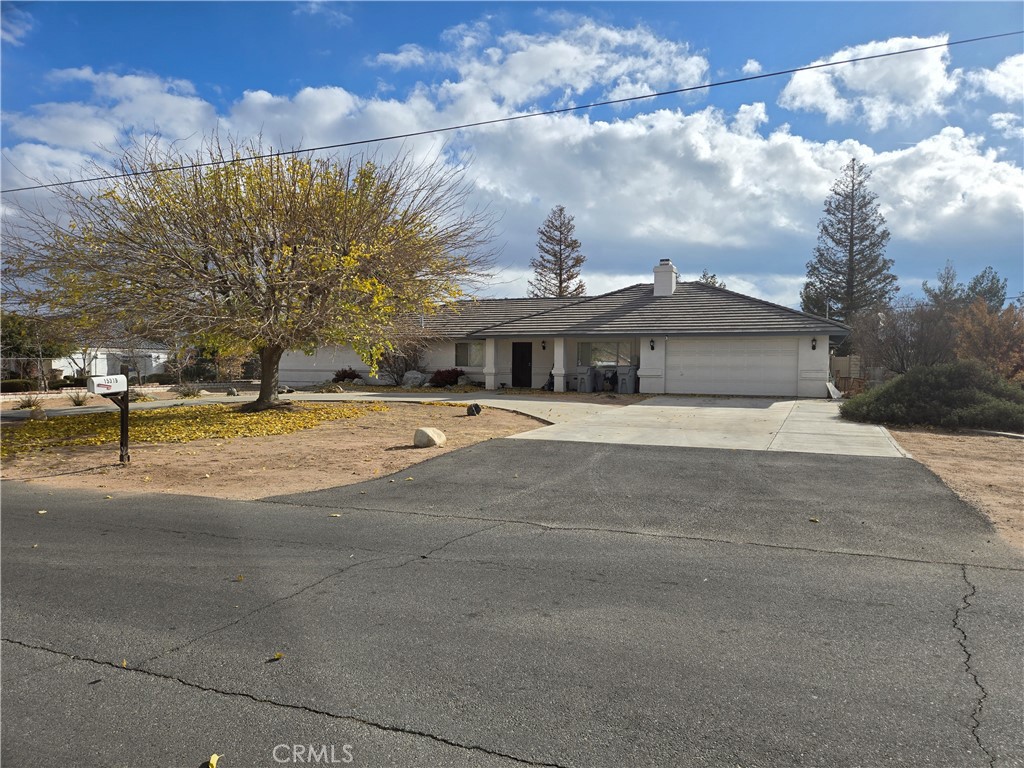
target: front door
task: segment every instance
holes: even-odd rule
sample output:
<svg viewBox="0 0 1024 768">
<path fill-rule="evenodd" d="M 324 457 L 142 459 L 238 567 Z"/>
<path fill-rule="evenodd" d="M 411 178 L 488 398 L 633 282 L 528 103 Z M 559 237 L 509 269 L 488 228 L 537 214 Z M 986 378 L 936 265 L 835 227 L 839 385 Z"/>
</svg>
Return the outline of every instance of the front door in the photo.
<svg viewBox="0 0 1024 768">
<path fill-rule="evenodd" d="M 532 388 L 532 342 L 512 342 L 512 387 L 519 388 Z"/>
</svg>

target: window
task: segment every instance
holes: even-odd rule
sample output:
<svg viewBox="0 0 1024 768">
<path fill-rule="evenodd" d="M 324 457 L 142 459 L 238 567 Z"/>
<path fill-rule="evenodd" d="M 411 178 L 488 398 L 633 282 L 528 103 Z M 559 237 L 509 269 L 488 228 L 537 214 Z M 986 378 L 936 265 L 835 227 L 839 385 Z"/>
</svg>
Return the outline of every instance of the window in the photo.
<svg viewBox="0 0 1024 768">
<path fill-rule="evenodd" d="M 485 363 L 485 343 L 481 341 L 473 341 L 475 342 L 455 343 L 455 363 L 456 367 L 483 367 Z"/>
<path fill-rule="evenodd" d="M 634 339 L 623 341 L 614 340 L 585 342 L 577 342 L 577 365 L 582 367 L 593 366 L 639 366 L 639 341 Z"/>
</svg>

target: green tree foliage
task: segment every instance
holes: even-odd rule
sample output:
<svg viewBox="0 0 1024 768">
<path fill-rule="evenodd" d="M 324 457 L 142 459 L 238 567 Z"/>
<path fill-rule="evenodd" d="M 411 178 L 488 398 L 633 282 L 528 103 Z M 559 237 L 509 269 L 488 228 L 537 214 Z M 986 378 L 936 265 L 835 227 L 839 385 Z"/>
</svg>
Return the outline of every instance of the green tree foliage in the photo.
<svg viewBox="0 0 1024 768">
<path fill-rule="evenodd" d="M 813 258 L 807 264 L 807 279 L 801 293 L 801 306 L 804 311 L 850 323 L 858 312 L 890 301 L 898 291 L 897 278 L 890 270 L 894 262 L 883 255 L 890 236 L 876 201 L 877 197 L 868 187 L 871 174 L 867 167 L 856 159 L 851 159 L 833 185 L 824 205 L 824 215 L 818 225 L 818 239 Z"/>
<path fill-rule="evenodd" d="M 951 312 L 958 312 L 967 308 L 978 299 L 982 299 L 993 311 L 1001 310 L 1006 300 L 1008 279 L 998 277 L 998 273 L 990 266 L 986 267 L 966 284 L 958 282 L 956 269 L 951 261 L 947 261 L 945 267 L 937 273 L 937 282 L 934 287 L 925 280 L 921 286 L 929 302 L 941 309 Z"/>
<path fill-rule="evenodd" d="M 11 361 L 11 370 L 19 376 L 43 378 L 44 360 L 66 357 L 74 351 L 74 345 L 67 340 L 59 323 L 49 318 L 39 317 L 4 311 L 0 316 L 0 338 L 2 345 L 0 357 Z"/>
<path fill-rule="evenodd" d="M 60 207 L 60 217 L 22 211 L 5 245 L 24 298 L 72 313 L 89 313 L 113 322 L 133 319 L 153 339 L 183 334 L 226 355 L 255 351 L 261 358 L 261 390 L 255 408 L 270 407 L 277 399 L 279 361 L 286 350 L 311 351 L 320 345 L 349 344 L 373 366 L 389 347 L 387 328 L 402 315 L 430 313 L 459 297 L 466 280 L 481 276 L 488 263 L 489 217 L 464 205 L 469 190 L 462 174 L 439 162 L 423 165 L 404 157 L 380 164 L 362 156 L 345 159 L 274 154 L 258 141 L 225 146 L 214 136 L 191 155 L 150 140 L 128 146 L 117 169 L 129 175 L 116 181 L 54 188 Z"/>
<path fill-rule="evenodd" d="M 574 217 L 566 213 L 564 206 L 558 204 L 552 210 L 542 225 L 537 231 L 539 236 L 537 243 L 538 255 L 529 262 L 535 273 L 534 279 L 529 282 L 529 296 L 534 297 L 573 297 L 585 295 L 586 285 L 580 278 L 580 270 L 586 258 L 581 252 L 581 243 L 574 235 L 575 230 Z"/>
<path fill-rule="evenodd" d="M 968 428 L 1003 430 L 1018 432 L 1024 431 L 1024 389 L 1002 378 L 977 361 L 962 361 L 942 365 L 917 367 L 881 386 L 858 395 L 840 405 L 840 413 L 845 418 L 856 421 L 905 425 L 937 426 L 951 429 Z"/>
<path fill-rule="evenodd" d="M 727 287 L 725 282 L 718 279 L 716 273 L 711 273 L 706 269 L 704 269 L 701 275 L 698 279 L 699 282 L 724 289 Z"/>
</svg>

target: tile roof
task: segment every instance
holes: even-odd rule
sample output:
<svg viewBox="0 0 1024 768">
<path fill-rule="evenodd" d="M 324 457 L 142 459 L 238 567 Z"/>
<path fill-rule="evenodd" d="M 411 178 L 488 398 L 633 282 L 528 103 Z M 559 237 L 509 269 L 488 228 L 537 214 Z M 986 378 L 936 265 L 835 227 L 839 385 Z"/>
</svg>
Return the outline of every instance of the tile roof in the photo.
<svg viewBox="0 0 1024 768">
<path fill-rule="evenodd" d="M 457 302 L 437 315 L 426 317 L 423 322 L 425 328 L 441 337 L 450 338 L 461 338 L 469 336 L 485 328 L 514 320 L 521 320 L 533 315 L 583 300 L 583 298 L 527 298 L 505 299 L 482 299 Z"/>
<path fill-rule="evenodd" d="M 850 329 L 843 324 L 700 282 L 680 282 L 671 296 L 654 297 L 652 284 L 639 284 L 598 296 L 580 300 L 485 327 L 477 327 L 467 333 L 478 336 L 599 335 L 773 335 L 822 334 L 847 336 Z"/>
</svg>

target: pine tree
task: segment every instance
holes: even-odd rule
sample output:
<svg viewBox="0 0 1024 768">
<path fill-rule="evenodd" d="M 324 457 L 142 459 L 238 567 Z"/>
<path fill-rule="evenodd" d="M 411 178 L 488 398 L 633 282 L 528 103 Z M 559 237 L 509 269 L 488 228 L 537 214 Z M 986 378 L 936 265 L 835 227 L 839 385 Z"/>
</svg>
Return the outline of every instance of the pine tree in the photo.
<svg viewBox="0 0 1024 768">
<path fill-rule="evenodd" d="M 876 201 L 878 197 L 866 186 L 871 175 L 866 166 L 852 158 L 833 185 L 824 206 L 824 215 L 818 225 L 818 240 L 813 259 L 807 263 L 807 280 L 801 292 L 801 304 L 804 311 L 849 322 L 857 312 L 881 304 L 887 304 L 899 290 L 896 277 L 890 270 L 894 262 L 883 255 L 890 236 Z"/>
<path fill-rule="evenodd" d="M 574 217 L 567 214 L 563 205 L 556 205 L 538 230 L 539 238 L 537 242 L 538 256 L 530 261 L 530 266 L 534 269 L 535 278 L 529 282 L 529 297 L 575 297 L 585 295 L 585 284 L 580 278 L 580 268 L 587 258 L 580 252 L 581 244 L 574 236 Z"/>
<path fill-rule="evenodd" d="M 705 268 L 702 273 L 702 274 L 698 279 L 699 282 L 724 289 L 727 287 L 725 282 L 717 278 L 716 273 L 711 273 Z"/>
</svg>

